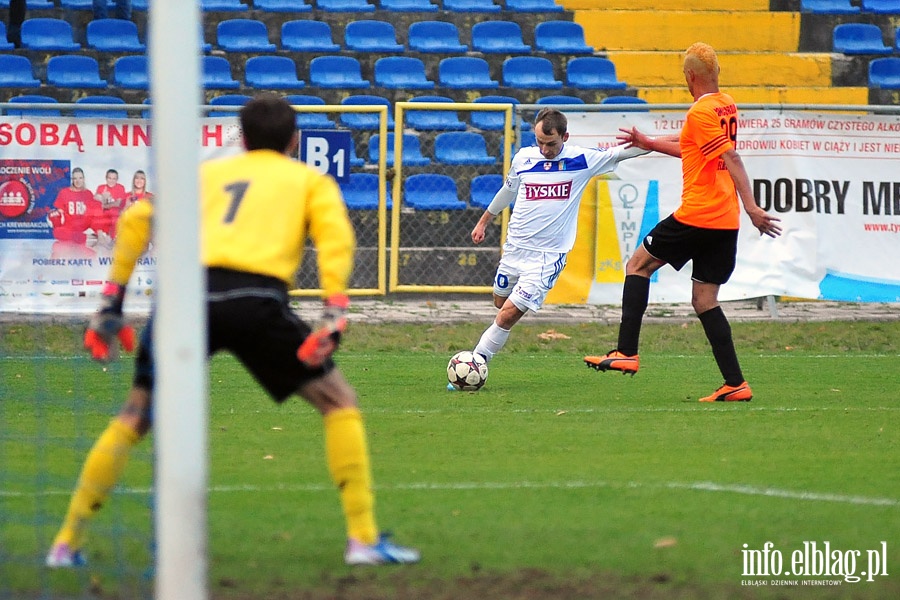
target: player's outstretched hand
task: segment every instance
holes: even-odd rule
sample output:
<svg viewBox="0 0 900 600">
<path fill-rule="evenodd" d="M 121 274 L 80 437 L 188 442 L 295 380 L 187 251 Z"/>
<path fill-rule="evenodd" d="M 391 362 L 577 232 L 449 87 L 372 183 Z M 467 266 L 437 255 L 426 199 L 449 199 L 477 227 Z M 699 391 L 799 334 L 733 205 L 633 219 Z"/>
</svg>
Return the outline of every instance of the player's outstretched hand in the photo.
<svg viewBox="0 0 900 600">
<path fill-rule="evenodd" d="M 774 238 L 780 235 L 782 231 L 780 224 L 779 226 L 780 219 L 770 215 L 763 209 L 757 206 L 756 209 L 749 212 L 749 216 L 753 225 L 757 228 L 761 235 L 765 234 L 770 237 Z"/>
<path fill-rule="evenodd" d="M 349 308 L 349 298 L 343 294 L 335 294 L 325 300 L 321 318 L 317 327 L 304 341 L 298 349 L 297 354 L 299 360 L 308 366 L 314 368 L 320 367 L 336 350 L 339 346 L 342 334 L 347 324 L 346 313 Z"/>
<path fill-rule="evenodd" d="M 90 353 L 94 360 L 105 361 L 110 360 L 110 348 L 117 338 L 123 348 L 129 352 L 133 351 L 135 346 L 135 333 L 132 327 L 124 324 L 122 309 L 125 291 L 125 287 L 111 282 L 103 288 L 103 297 L 99 309 L 90 319 L 84 337 L 84 346 Z"/>
</svg>

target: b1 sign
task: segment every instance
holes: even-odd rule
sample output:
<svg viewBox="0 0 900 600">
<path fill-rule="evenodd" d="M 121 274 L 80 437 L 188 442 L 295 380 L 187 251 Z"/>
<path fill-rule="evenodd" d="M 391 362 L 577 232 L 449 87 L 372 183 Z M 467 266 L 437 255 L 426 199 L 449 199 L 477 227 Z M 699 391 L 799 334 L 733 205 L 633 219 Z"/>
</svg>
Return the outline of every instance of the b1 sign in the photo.
<svg viewBox="0 0 900 600">
<path fill-rule="evenodd" d="M 309 130 L 301 131 L 300 150 L 300 160 L 324 174 L 329 174 L 342 183 L 348 181 L 350 169 L 351 135 L 349 131 Z"/>
</svg>

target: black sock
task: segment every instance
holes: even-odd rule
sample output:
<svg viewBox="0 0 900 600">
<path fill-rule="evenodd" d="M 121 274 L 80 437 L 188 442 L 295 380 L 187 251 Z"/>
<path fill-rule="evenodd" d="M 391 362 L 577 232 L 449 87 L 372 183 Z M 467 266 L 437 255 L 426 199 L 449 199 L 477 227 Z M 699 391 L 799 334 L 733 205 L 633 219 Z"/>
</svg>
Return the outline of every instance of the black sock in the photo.
<svg viewBox="0 0 900 600">
<path fill-rule="evenodd" d="M 629 356 L 638 354 L 639 339 L 643 316 L 648 304 L 650 280 L 645 277 L 637 275 L 627 275 L 623 286 L 622 307 L 622 316 L 619 330 L 617 350 L 622 353 Z"/>
<path fill-rule="evenodd" d="M 730 325 L 720 305 L 697 316 L 703 326 L 706 336 L 711 346 L 714 357 L 726 384 L 730 386 L 739 386 L 744 380 L 734 346 Z"/>
</svg>

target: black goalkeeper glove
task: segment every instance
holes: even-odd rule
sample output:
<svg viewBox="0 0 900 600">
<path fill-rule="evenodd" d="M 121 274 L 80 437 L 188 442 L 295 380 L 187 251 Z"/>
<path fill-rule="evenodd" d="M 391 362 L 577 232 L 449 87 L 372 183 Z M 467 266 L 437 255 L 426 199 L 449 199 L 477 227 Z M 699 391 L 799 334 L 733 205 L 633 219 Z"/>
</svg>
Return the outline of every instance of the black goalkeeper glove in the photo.
<svg viewBox="0 0 900 600">
<path fill-rule="evenodd" d="M 346 313 L 349 307 L 349 298 L 343 294 L 335 294 L 325 300 L 321 319 L 317 328 L 304 341 L 298 349 L 297 354 L 299 360 L 309 367 L 318 368 L 333 354 L 339 345 L 341 336 L 347 325 Z"/>
<path fill-rule="evenodd" d="M 124 324 L 122 308 L 126 287 L 109 281 L 103 289 L 103 298 L 97 312 L 91 317 L 84 336 L 84 347 L 90 352 L 93 359 L 106 362 L 110 357 L 110 347 L 117 337 L 125 351 L 132 352 L 135 346 L 135 333 L 132 327 Z"/>
</svg>

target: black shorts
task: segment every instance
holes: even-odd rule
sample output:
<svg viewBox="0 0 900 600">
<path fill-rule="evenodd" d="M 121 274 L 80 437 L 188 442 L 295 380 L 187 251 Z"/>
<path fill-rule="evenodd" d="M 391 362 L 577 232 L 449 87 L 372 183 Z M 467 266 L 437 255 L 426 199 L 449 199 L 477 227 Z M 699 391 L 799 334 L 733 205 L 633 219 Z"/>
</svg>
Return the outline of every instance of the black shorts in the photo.
<svg viewBox="0 0 900 600">
<path fill-rule="evenodd" d="M 285 282 L 273 278 L 223 269 L 208 269 L 208 354 L 212 355 L 221 350 L 229 351 L 244 365 L 262 387 L 278 402 L 282 402 L 307 382 L 324 375 L 334 369 L 334 363 L 329 358 L 321 368 L 310 369 L 297 359 L 297 349 L 311 332 L 311 328 L 290 310 Z M 152 318 L 141 338 L 135 375 L 135 384 L 152 390 L 154 374 L 152 351 Z"/>
<path fill-rule="evenodd" d="M 734 270 L 737 250 L 738 230 L 725 230 L 701 228 L 684 224 L 670 215 L 655 226 L 643 240 L 643 247 L 655 258 L 671 265 L 679 271 L 689 260 L 693 260 L 692 279 L 702 283 L 723 284 L 727 282 Z"/>
</svg>

